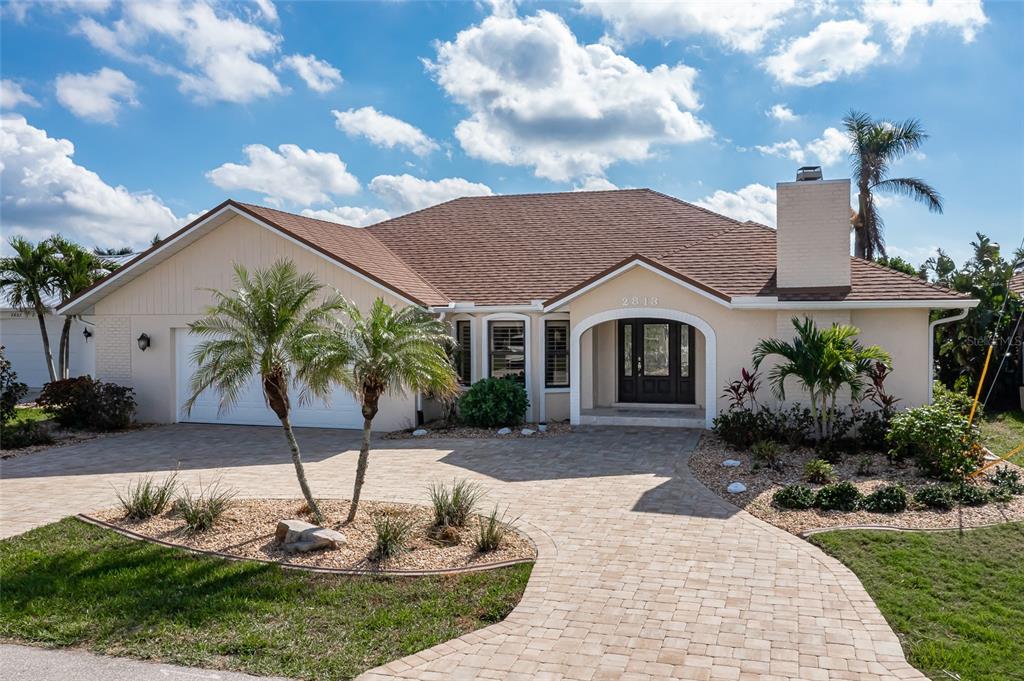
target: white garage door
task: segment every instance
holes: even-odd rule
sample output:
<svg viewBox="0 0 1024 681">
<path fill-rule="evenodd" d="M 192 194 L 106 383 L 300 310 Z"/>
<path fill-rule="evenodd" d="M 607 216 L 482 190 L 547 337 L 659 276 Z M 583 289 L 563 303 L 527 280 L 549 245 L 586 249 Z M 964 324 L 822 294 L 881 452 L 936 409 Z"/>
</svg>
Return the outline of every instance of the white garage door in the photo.
<svg viewBox="0 0 1024 681">
<path fill-rule="evenodd" d="M 194 368 L 190 359 L 193 349 L 203 339 L 188 334 L 187 330 L 181 329 L 176 331 L 177 402 L 179 409 L 179 420 L 183 422 L 253 425 L 281 425 L 276 415 L 266 406 L 258 379 L 254 378 L 247 384 L 236 403 L 223 413 L 218 414 L 219 395 L 213 390 L 206 390 L 194 404 L 190 414 L 186 414 L 180 409 L 189 395 L 188 390 Z M 362 428 L 362 418 L 360 408 L 350 392 L 337 387 L 329 405 L 318 400 L 300 407 L 297 394 L 290 394 L 293 406 L 291 420 L 293 426 L 344 428 Z"/>
</svg>

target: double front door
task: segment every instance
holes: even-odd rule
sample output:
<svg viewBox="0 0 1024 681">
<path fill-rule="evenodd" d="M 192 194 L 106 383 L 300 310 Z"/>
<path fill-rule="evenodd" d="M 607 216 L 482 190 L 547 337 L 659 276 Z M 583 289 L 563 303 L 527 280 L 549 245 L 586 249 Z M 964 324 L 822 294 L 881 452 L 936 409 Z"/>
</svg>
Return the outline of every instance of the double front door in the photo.
<svg viewBox="0 0 1024 681">
<path fill-rule="evenodd" d="M 693 404 L 694 400 L 694 328 L 686 324 L 658 319 L 640 319 L 622 319 L 618 323 L 618 401 L 625 403 Z"/>
</svg>

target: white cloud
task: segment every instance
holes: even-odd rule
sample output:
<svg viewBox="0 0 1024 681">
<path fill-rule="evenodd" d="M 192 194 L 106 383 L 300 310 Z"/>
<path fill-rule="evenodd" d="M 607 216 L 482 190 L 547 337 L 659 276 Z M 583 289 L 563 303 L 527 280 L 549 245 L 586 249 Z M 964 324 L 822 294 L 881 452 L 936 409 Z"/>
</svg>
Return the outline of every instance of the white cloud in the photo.
<svg viewBox="0 0 1024 681">
<path fill-rule="evenodd" d="M 901 54 L 913 35 L 918 32 L 924 33 L 933 28 L 959 29 L 965 43 L 973 43 L 977 32 L 989 21 L 983 9 L 981 0 L 866 0 L 863 5 L 863 16 L 868 20 L 883 26 L 895 52 Z"/>
<path fill-rule="evenodd" d="M 775 226 L 776 222 L 776 194 L 774 189 L 755 183 L 746 186 L 735 192 L 729 192 L 722 190 L 717 190 L 711 195 L 694 202 L 697 205 L 741 221 L 753 221 L 764 225 Z"/>
<path fill-rule="evenodd" d="M 694 86 L 697 70 L 682 64 L 647 69 L 603 44 L 581 45 L 562 18 L 545 10 L 529 18 L 489 16 L 478 25 L 459 32 L 454 41 L 437 44 L 437 60 L 426 64 L 446 93 L 469 110 L 469 117 L 459 123 L 454 132 L 467 155 L 498 164 L 532 166 L 537 176 L 559 181 L 604 174 L 606 168 L 617 161 L 640 161 L 650 157 L 652 144 L 681 144 L 712 137 L 712 128 L 691 113 L 701 107 Z"/>
<path fill-rule="evenodd" d="M 577 183 L 573 186 L 573 191 L 601 191 L 618 189 L 617 185 L 603 177 L 585 177 L 581 182 Z"/>
<path fill-rule="evenodd" d="M 92 74 L 79 74 L 65 73 L 57 77 L 55 85 L 58 101 L 78 117 L 105 123 L 115 123 L 119 111 L 123 103 L 135 107 L 138 103 L 136 96 L 136 84 L 122 72 L 105 67 Z"/>
<path fill-rule="evenodd" d="M 778 121 L 784 123 L 799 121 L 800 116 L 796 114 L 785 104 L 775 104 L 770 109 L 765 112 L 765 115 Z"/>
<path fill-rule="evenodd" d="M 157 196 L 147 192 L 131 192 L 123 186 L 110 186 L 99 175 L 73 162 L 74 146 L 69 140 L 49 137 L 45 130 L 33 127 L 21 115 L 4 116 L 0 128 L 0 183 L 3 187 L 2 210 L 5 233 L 20 234 L 32 239 L 41 239 L 57 231 L 78 242 L 103 246 L 146 246 L 155 232 L 169 233 L 175 229 L 178 220 Z"/>
<path fill-rule="evenodd" d="M 0 109 L 5 110 L 13 109 L 23 104 L 34 107 L 40 106 L 37 100 L 33 97 L 25 92 L 20 84 L 10 79 L 2 79 L 0 82 Z"/>
<path fill-rule="evenodd" d="M 107 26 L 90 17 L 80 19 L 77 28 L 95 47 L 116 57 L 144 65 L 156 73 L 177 78 L 181 93 L 194 96 L 198 101 L 225 101 L 243 103 L 282 92 L 283 88 L 272 70 L 258 60 L 277 53 L 281 36 L 233 14 L 222 6 L 215 7 L 204 0 L 189 2 L 131 2 L 123 3 L 121 17 Z M 164 62 L 149 55 L 164 52 L 180 55 L 181 66 Z"/>
<path fill-rule="evenodd" d="M 387 219 L 391 216 L 388 211 L 378 208 L 369 208 L 350 206 L 340 206 L 327 209 L 305 209 L 300 212 L 304 216 L 351 226 L 361 227 L 373 224 Z"/>
<path fill-rule="evenodd" d="M 829 166 L 834 165 L 846 157 L 850 149 L 850 144 L 845 134 L 832 126 L 823 131 L 822 136 L 802 145 L 794 138 L 781 142 L 777 142 L 771 145 L 758 145 L 754 147 L 763 154 L 787 158 L 799 163 L 805 163 L 812 154 L 822 166 Z"/>
<path fill-rule="evenodd" d="M 295 54 L 285 57 L 279 64 L 279 68 L 288 68 L 294 70 L 305 82 L 309 88 L 319 93 L 325 93 L 332 90 L 343 81 L 340 71 L 329 63 L 311 54 L 306 56 Z"/>
<path fill-rule="evenodd" d="M 491 188 L 484 184 L 471 182 L 462 178 L 446 178 L 434 181 L 421 179 L 407 174 L 397 175 L 380 175 L 373 178 L 368 188 L 398 213 L 410 212 L 463 196 L 486 196 L 494 194 Z"/>
<path fill-rule="evenodd" d="M 362 135 L 378 146 L 382 146 L 390 149 L 399 146 L 405 147 L 417 155 L 424 156 L 439 148 L 437 143 L 413 125 L 394 117 L 382 113 L 370 106 L 345 111 L 332 110 L 338 129 L 352 136 Z"/>
<path fill-rule="evenodd" d="M 649 0 L 581 0 L 583 11 L 600 17 L 609 25 L 614 38 L 628 42 L 646 38 L 671 39 L 703 34 L 709 35 L 719 40 L 731 49 L 746 52 L 755 52 L 761 48 L 768 33 L 780 26 L 784 17 L 795 5 L 795 0 L 767 0 L 744 2 L 709 2 L 705 0 L 676 0 L 672 2 L 653 2 Z"/>
<path fill-rule="evenodd" d="M 331 196 L 353 194 L 361 188 L 357 178 L 348 172 L 346 165 L 336 153 L 319 152 L 312 149 L 304 150 L 293 144 L 280 144 L 277 152 L 263 145 L 255 144 L 244 147 L 243 152 L 248 158 L 248 164 L 226 163 L 206 174 L 207 178 L 223 190 L 249 190 L 265 194 L 264 200 L 273 205 L 279 205 L 286 201 L 301 205 L 331 202 Z"/>
<path fill-rule="evenodd" d="M 272 1 L 273 0 L 254 0 L 260 12 L 267 21 L 271 23 L 278 23 L 279 18 L 276 7 Z"/>
<path fill-rule="evenodd" d="M 767 71 L 778 81 L 783 84 L 809 87 L 836 80 L 842 76 L 860 72 L 879 57 L 880 49 L 878 45 L 868 40 L 871 31 L 868 25 L 857 20 L 835 21 L 830 20 L 820 24 L 808 35 L 791 40 L 778 51 L 765 59 L 763 63 Z"/>
</svg>

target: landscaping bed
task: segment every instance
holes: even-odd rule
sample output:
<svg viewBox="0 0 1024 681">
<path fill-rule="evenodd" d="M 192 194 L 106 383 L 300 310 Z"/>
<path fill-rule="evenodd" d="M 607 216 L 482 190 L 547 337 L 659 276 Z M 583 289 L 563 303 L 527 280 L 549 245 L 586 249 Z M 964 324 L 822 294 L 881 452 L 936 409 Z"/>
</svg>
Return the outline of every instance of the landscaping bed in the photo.
<svg viewBox="0 0 1024 681">
<path fill-rule="evenodd" d="M 121 507 L 104 509 L 89 516 L 143 536 L 193 549 L 218 552 L 241 558 L 268 560 L 289 565 L 323 568 L 376 571 L 385 570 L 417 571 L 474 568 L 511 561 L 532 560 L 536 555 L 535 547 L 526 536 L 510 527 L 498 549 L 480 553 L 475 545 L 479 529 L 477 517 L 469 520 L 464 527 L 447 527 L 442 537 L 436 531 L 432 509 L 417 505 L 362 500 L 354 522 L 346 524 L 341 521 L 347 516 L 349 504 L 346 500 L 318 500 L 327 521 L 322 526 L 343 532 L 346 542 L 342 547 L 303 553 L 286 553 L 275 538 L 278 520 L 289 518 L 309 520 L 304 501 L 293 499 L 234 499 L 210 530 L 192 534 L 187 532 L 184 520 L 172 506 L 160 514 L 145 520 L 127 520 Z M 373 518 L 384 514 L 409 520 L 411 527 L 405 551 L 384 561 L 378 561 L 374 555 L 377 539 Z"/>
<path fill-rule="evenodd" d="M 911 501 L 907 510 L 894 513 L 869 512 L 865 510 L 843 511 L 818 509 L 790 510 L 779 508 L 771 501 L 775 492 L 790 484 L 802 484 L 816 491 L 823 485 L 808 483 L 804 478 L 804 464 L 818 456 L 807 446 L 782 452 L 780 471 L 756 463 L 751 453 L 731 447 L 715 435 L 706 434 L 690 457 L 689 466 L 694 475 L 713 491 L 731 503 L 770 523 L 795 534 L 821 528 L 848 526 L 881 526 L 911 529 L 931 529 L 982 526 L 1014 520 L 1024 520 L 1024 496 L 1017 496 L 1005 503 L 990 502 L 983 506 L 960 506 L 945 510 L 928 509 Z M 836 479 L 851 482 L 865 495 L 885 485 L 900 484 L 911 498 L 918 489 L 936 482 L 922 476 L 911 462 L 893 466 L 883 454 L 844 455 L 833 467 Z M 982 483 L 1000 467 L 1015 467 L 1011 464 L 1001 464 L 976 477 Z M 735 494 L 726 490 L 734 482 L 742 483 L 747 491 Z M 740 461 L 739 467 L 722 467 L 722 462 L 730 459 Z"/>
<path fill-rule="evenodd" d="M 513 438 L 542 438 L 556 436 L 571 432 L 571 425 L 566 421 L 548 423 L 545 432 L 539 431 L 537 423 L 528 423 L 509 428 L 510 433 L 502 435 L 497 434 L 500 428 L 485 428 L 463 425 L 447 425 L 439 422 L 426 424 L 417 428 L 411 428 L 384 434 L 381 438 L 386 440 L 395 439 L 483 439 L 498 438 L 502 439 Z M 533 432 L 523 435 L 524 428 Z M 421 430 L 427 431 L 418 435 L 413 434 Z"/>
<path fill-rule="evenodd" d="M 519 602 L 531 571 L 530 563 L 460 575 L 424 577 L 345 576 L 285 570 L 276 565 L 205 557 L 127 538 L 108 530 L 67 519 L 0 542 L 0 640 L 54 647 L 76 647 L 99 653 L 185 665 L 305 679 L 350 679 L 369 669 L 503 620 Z"/>
</svg>

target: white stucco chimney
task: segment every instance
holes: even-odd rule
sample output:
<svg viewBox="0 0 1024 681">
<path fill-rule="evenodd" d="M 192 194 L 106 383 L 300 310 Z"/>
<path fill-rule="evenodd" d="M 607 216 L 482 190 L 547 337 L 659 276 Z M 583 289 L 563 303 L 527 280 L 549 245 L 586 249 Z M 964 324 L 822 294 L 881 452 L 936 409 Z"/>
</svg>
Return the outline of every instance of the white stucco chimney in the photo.
<svg viewBox="0 0 1024 681">
<path fill-rule="evenodd" d="M 796 182 L 782 182 L 777 184 L 777 284 L 779 288 L 831 287 L 850 287 L 850 179 L 823 180 L 819 167 L 804 167 L 799 170 Z"/>
</svg>

